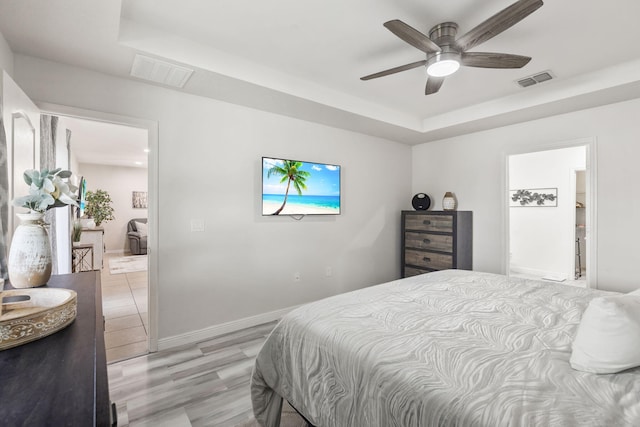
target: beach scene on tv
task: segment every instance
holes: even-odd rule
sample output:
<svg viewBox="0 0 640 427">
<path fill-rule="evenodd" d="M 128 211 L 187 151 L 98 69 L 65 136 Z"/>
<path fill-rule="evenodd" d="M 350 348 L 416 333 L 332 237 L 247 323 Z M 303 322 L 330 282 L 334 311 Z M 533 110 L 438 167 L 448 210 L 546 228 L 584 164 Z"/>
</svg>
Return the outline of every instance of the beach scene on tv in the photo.
<svg viewBox="0 0 640 427">
<path fill-rule="evenodd" d="M 340 166 L 334 165 L 263 157 L 263 167 L 262 215 L 305 215 L 324 214 L 333 215 L 340 214 Z"/>
</svg>

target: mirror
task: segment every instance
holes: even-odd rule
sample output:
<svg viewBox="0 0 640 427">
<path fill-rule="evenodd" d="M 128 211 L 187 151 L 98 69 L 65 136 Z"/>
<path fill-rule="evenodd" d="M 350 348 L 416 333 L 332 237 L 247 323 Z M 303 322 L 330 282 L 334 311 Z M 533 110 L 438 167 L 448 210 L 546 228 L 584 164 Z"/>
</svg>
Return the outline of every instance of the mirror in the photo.
<svg viewBox="0 0 640 427">
<path fill-rule="evenodd" d="M 28 194 L 28 186 L 24 183 L 23 174 L 26 169 L 36 169 L 36 132 L 28 116 L 22 112 L 17 112 L 12 114 L 11 151 L 11 163 L 10 172 L 12 170 L 11 189 L 9 201 Z M 16 227 L 20 224 L 15 214 L 17 209 L 9 202 L 11 215 L 9 216 L 8 237 L 8 241 L 10 242 Z"/>
</svg>

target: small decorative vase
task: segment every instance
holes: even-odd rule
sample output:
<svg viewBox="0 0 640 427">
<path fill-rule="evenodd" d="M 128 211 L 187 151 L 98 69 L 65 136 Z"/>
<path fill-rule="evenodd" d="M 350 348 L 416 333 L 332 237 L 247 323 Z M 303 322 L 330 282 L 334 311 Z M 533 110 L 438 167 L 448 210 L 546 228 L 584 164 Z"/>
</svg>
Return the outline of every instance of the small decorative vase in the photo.
<svg viewBox="0 0 640 427">
<path fill-rule="evenodd" d="M 80 220 L 83 227 L 92 229 L 96 227 L 96 224 L 94 219 L 92 218 L 81 218 Z"/>
<path fill-rule="evenodd" d="M 49 237 L 43 221 L 44 214 L 36 212 L 17 214 L 21 221 L 13 236 L 8 259 L 8 271 L 11 284 L 16 288 L 30 288 L 45 285 L 51 276 L 52 268 L 52 258 Z"/>
<path fill-rule="evenodd" d="M 446 192 L 445 194 L 442 202 L 443 210 L 451 211 L 456 209 L 456 200 L 452 193 L 450 192 Z"/>
</svg>

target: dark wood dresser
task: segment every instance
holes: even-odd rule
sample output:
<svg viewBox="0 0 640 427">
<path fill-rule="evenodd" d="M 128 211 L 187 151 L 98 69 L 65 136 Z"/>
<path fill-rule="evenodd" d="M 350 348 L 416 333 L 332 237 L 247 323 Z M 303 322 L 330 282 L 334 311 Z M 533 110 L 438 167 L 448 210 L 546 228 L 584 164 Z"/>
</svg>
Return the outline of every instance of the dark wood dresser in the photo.
<svg viewBox="0 0 640 427">
<path fill-rule="evenodd" d="M 407 277 L 434 271 L 446 269 L 472 269 L 472 211 L 402 211 L 402 218 L 401 222 L 402 234 L 401 262 L 402 270 L 402 277 Z"/>
<path fill-rule="evenodd" d="M 77 317 L 68 327 L 49 336 L 20 346 L 0 351 L 0 426 L 111 426 L 106 357 L 99 270 L 65 275 L 52 276 L 46 287 L 71 289 L 77 292 Z M 5 282 L 5 290 L 12 288 Z"/>
</svg>

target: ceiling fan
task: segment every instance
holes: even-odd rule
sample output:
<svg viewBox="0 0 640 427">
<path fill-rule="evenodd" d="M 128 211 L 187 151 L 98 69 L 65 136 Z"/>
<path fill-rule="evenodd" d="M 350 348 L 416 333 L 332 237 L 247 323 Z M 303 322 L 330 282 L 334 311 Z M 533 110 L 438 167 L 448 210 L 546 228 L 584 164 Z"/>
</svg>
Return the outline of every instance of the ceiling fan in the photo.
<svg viewBox="0 0 640 427">
<path fill-rule="evenodd" d="M 362 77 L 361 80 L 369 80 L 416 68 L 422 66 L 426 66 L 428 76 L 425 91 L 425 96 L 438 92 L 442 85 L 446 76 L 450 75 L 457 71 L 461 65 L 470 67 L 491 68 L 522 68 L 530 61 L 532 57 L 502 53 L 476 52 L 468 52 L 468 50 L 496 36 L 517 23 L 535 11 L 543 5 L 543 0 L 519 0 L 486 20 L 460 37 L 456 38 L 458 26 L 455 22 L 444 22 L 433 27 L 429 32 L 429 37 L 398 19 L 384 23 L 385 27 L 405 42 L 426 53 L 426 59 L 386 70 Z"/>
</svg>

